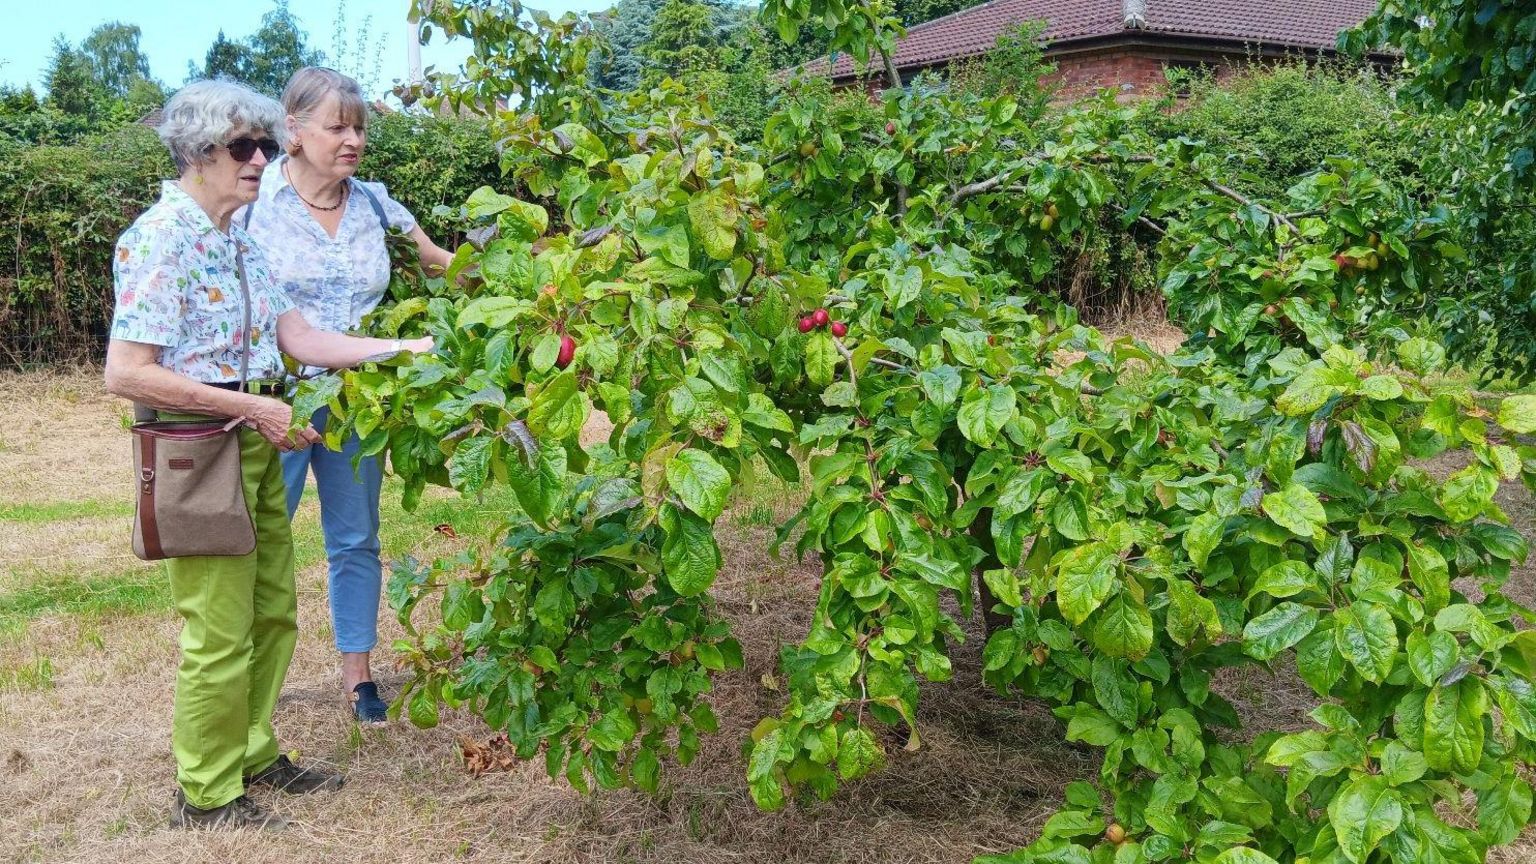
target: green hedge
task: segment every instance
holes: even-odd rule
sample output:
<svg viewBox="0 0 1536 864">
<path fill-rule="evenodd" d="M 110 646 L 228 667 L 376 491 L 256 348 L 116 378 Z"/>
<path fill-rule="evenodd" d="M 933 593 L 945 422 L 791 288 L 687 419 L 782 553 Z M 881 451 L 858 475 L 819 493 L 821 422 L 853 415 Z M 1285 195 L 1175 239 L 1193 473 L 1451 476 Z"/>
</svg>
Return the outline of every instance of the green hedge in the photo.
<svg viewBox="0 0 1536 864">
<path fill-rule="evenodd" d="M 0 339 L 0 364 L 11 366 L 101 359 L 114 301 L 110 262 L 116 238 L 158 195 L 160 181 L 174 176 L 171 160 L 152 129 L 131 124 L 69 145 L 24 145 L 0 143 Z M 398 115 L 376 118 L 370 130 L 370 143 L 359 175 L 384 182 L 394 196 L 415 213 L 430 237 L 450 247 L 458 242 L 452 215 L 433 213 L 440 204 L 456 209 L 477 186 L 500 182 L 499 162 L 484 122 Z"/>
<path fill-rule="evenodd" d="M 62 146 L 10 146 L 0 152 L 0 286 L 0 358 L 11 364 L 80 360 L 98 356 L 113 307 L 111 256 L 116 237 L 157 197 L 159 180 L 172 175 L 171 160 L 152 130 L 136 126 Z"/>
</svg>

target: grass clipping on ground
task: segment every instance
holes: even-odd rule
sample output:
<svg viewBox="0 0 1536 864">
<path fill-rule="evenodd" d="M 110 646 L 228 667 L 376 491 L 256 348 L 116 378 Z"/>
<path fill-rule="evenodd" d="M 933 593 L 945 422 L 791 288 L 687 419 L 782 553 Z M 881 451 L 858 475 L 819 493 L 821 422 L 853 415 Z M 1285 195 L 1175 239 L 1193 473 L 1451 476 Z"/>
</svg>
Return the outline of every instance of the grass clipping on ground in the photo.
<svg viewBox="0 0 1536 864">
<path fill-rule="evenodd" d="M 449 715 L 436 730 L 356 728 L 346 712 L 329 625 L 324 557 L 312 493 L 296 517 L 300 642 L 275 718 L 285 749 L 344 769 L 348 785 L 338 793 L 277 799 L 256 793 L 292 824 L 282 835 L 179 832 L 165 827 L 175 776 L 169 743 L 178 626 L 159 567 L 136 561 L 127 550 L 130 487 L 125 405 L 102 395 L 99 370 L 0 376 L 0 471 L 11 487 L 0 513 L 0 861 L 39 862 L 444 862 L 815 862 L 967 862 L 975 855 L 1018 848 L 1031 840 L 1058 805 L 1066 782 L 1097 776 L 1098 754 L 1063 744 L 1060 727 L 1042 704 L 1000 696 L 979 685 L 981 636 L 972 621 L 966 643 L 956 647 L 954 682 L 925 688 L 918 717 L 925 747 L 892 759 L 886 771 L 847 786 L 834 800 L 763 814 L 746 797 L 742 743 L 759 718 L 779 712 L 784 695 L 774 688 L 778 647 L 804 636 L 818 589 L 815 561 L 775 560 L 767 554 L 773 526 L 796 505 L 795 492 L 765 482 L 735 504 L 720 533 L 726 566 L 713 593 L 745 649 L 747 668 L 719 677 L 712 699 L 722 726 L 691 767 L 669 770 L 658 799 L 624 791 L 584 797 L 545 776 L 542 761 L 508 763 L 484 746 L 493 733 L 473 717 Z M 382 532 L 386 556 L 445 554 L 493 532 L 499 505 L 432 493 L 416 515 L 400 512 L 398 488 L 386 489 Z M 1222 688 L 1267 726 L 1303 726 L 1311 695 L 1295 681 L 1250 672 L 1231 676 Z M 383 648 L 374 664 L 387 696 L 403 683 Z M 1536 861 L 1536 844 L 1526 841 L 1490 861 Z M 1529 498 L 1503 502 L 1525 531 L 1532 527 Z M 402 635 L 385 610 L 381 646 Z M 495 770 L 474 777 L 475 760 L 493 760 Z M 1530 591 L 1531 572 L 1521 569 L 1511 581 Z M 457 539 L 433 528 L 451 524 Z"/>
</svg>

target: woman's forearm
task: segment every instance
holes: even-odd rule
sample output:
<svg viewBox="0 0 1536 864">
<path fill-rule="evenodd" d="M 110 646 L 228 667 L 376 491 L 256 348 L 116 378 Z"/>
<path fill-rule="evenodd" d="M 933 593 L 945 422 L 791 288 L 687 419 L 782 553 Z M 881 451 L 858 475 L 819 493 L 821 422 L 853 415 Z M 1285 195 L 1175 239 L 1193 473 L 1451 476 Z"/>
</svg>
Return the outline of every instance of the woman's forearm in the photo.
<svg viewBox="0 0 1536 864">
<path fill-rule="evenodd" d="M 114 340 L 109 343 L 104 382 L 109 393 L 161 410 L 231 418 L 252 415 L 265 401 L 261 397 L 211 386 L 193 380 L 159 365 L 156 347 Z"/>
<path fill-rule="evenodd" d="M 388 354 L 407 348 L 420 350 L 430 344 L 430 340 L 417 340 L 405 343 L 400 340 L 360 337 L 318 329 L 311 326 L 297 310 L 286 312 L 279 318 L 278 327 L 279 348 L 302 364 L 330 369 L 348 368 L 372 357 Z"/>
</svg>

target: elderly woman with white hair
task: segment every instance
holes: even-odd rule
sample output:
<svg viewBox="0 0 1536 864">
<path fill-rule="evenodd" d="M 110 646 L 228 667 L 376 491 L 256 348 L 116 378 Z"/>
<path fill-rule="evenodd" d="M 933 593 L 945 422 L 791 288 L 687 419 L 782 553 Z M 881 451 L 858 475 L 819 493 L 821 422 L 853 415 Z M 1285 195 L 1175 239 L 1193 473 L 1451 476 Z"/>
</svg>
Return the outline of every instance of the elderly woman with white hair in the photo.
<svg viewBox="0 0 1536 864">
<path fill-rule="evenodd" d="M 247 555 L 172 558 L 167 563 L 174 603 L 183 621 L 172 733 L 178 786 L 170 822 L 175 826 L 282 828 L 283 822 L 245 795 L 255 785 L 293 793 L 339 788 L 342 775 L 317 766 L 299 767 L 280 753 L 271 717 L 297 641 L 294 557 L 279 454 L 302 450 L 321 439 L 312 426 L 291 433 L 292 411 L 277 395 L 282 351 L 307 364 L 342 368 L 388 352 L 429 350 L 432 342 L 356 338 L 312 327 L 275 283 L 268 260 L 231 216 L 258 196 L 263 168 L 280 150 L 273 136 L 285 117 L 278 103 L 233 82 L 203 81 L 185 87 L 168 103 L 160 133 L 179 171 L 179 180 L 164 182 L 160 198 L 119 238 L 114 265 L 116 300 L 105 373 L 108 391 L 158 410 L 162 419 L 244 418 L 239 432 L 244 493 L 256 531 L 256 548 Z M 242 389 L 240 369 L 247 367 L 247 385 Z"/>
<path fill-rule="evenodd" d="M 381 302 L 390 281 L 391 263 L 385 237 L 392 230 L 410 236 L 428 273 L 441 273 L 453 256 L 430 240 L 410 212 L 390 197 L 383 184 L 354 178 L 366 145 L 369 108 L 356 81 L 332 69 L 309 66 L 293 74 L 282 95 L 287 153 L 265 168 L 258 200 L 236 218 L 266 251 L 278 285 L 315 327 L 341 332 L 357 329 L 363 318 Z M 329 569 L 328 594 L 335 645 L 341 659 L 341 685 L 355 720 L 368 724 L 386 721 L 386 706 L 371 675 L 370 656 L 379 639 L 377 623 L 382 580 L 379 507 L 382 473 L 379 457 L 363 454 L 360 439 L 351 434 L 335 452 L 320 446 L 282 456 L 290 518 L 297 509 L 310 472 L 315 478 Z M 330 413 L 324 407 L 314 416 L 316 426 L 323 429 Z"/>
</svg>

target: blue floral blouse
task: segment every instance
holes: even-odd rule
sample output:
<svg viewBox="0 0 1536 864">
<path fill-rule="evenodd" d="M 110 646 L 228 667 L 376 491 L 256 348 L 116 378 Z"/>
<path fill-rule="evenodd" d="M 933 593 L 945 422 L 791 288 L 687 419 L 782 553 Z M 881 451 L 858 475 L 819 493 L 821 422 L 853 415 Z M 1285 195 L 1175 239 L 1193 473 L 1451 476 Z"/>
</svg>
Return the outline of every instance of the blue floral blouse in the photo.
<svg viewBox="0 0 1536 864">
<path fill-rule="evenodd" d="M 379 304 L 388 286 L 391 269 L 384 231 L 372 206 L 362 194 L 350 194 L 335 238 L 330 237 L 307 210 L 281 169 L 287 156 L 270 164 L 263 173 L 259 196 L 249 222 L 250 235 L 261 245 L 281 287 L 313 327 L 336 332 L 355 331 L 364 316 Z M 391 226 L 410 233 L 418 222 L 406 208 L 389 197 L 382 183 L 363 183 L 380 203 Z M 244 208 L 233 217 L 238 224 L 245 224 Z"/>
<path fill-rule="evenodd" d="M 277 342 L 277 318 L 295 307 L 275 283 L 268 261 L 236 222 L 227 234 L 218 230 L 204 210 L 173 181 L 164 182 L 160 199 L 143 213 L 119 239 L 114 256 L 115 306 L 110 338 L 160 346 L 160 365 L 201 383 L 237 382 L 242 350 L 249 339 L 248 379 L 278 378 L 284 370 Z M 252 303 L 249 334 L 241 333 L 244 314 L 236 261 L 237 248 L 242 248 Z"/>
</svg>

